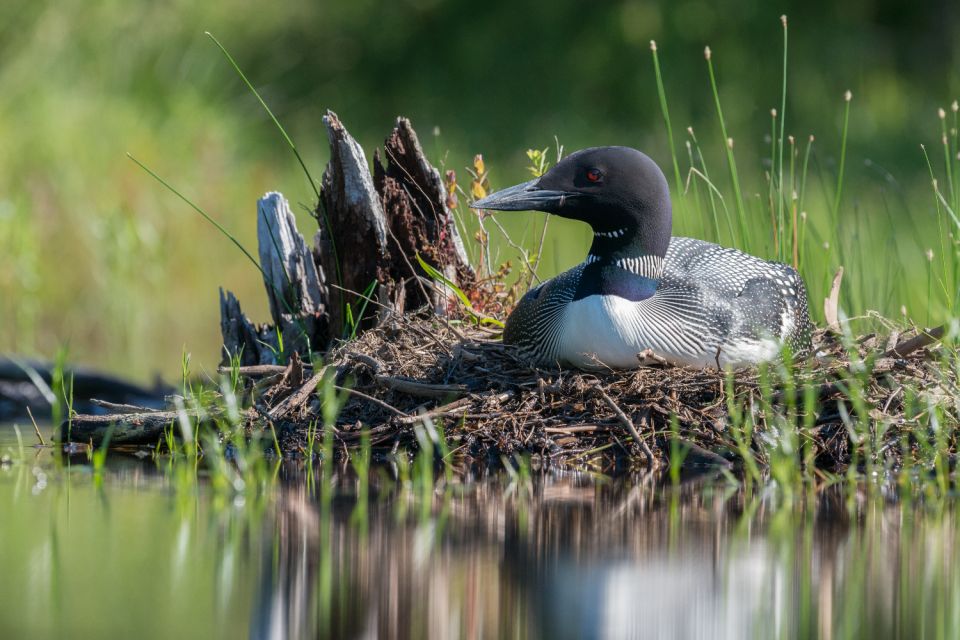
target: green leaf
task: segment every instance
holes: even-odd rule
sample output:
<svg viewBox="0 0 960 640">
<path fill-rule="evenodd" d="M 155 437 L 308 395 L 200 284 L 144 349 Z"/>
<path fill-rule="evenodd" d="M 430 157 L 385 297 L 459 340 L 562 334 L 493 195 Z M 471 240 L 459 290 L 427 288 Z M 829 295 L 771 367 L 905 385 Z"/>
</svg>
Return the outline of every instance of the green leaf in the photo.
<svg viewBox="0 0 960 640">
<path fill-rule="evenodd" d="M 487 324 L 496 326 L 500 328 L 504 328 L 504 323 L 494 318 L 481 314 L 474 309 L 465 293 L 454 283 L 444 276 L 441 272 L 425 261 L 418 253 L 416 257 L 419 264 L 427 274 L 433 280 L 442 284 L 453 292 L 459 300 L 469 315 L 480 324 Z"/>
</svg>

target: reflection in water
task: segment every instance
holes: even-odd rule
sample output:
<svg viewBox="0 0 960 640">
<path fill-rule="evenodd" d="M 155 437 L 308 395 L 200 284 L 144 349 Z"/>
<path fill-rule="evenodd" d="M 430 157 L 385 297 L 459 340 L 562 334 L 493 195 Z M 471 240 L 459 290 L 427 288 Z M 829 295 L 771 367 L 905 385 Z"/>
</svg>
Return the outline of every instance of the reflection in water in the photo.
<svg viewBox="0 0 960 640">
<path fill-rule="evenodd" d="M 793 504 L 779 504 L 775 489 L 748 490 L 718 478 L 703 478 L 672 488 L 647 477 L 614 479 L 571 473 L 536 475 L 528 482 L 502 474 L 425 483 L 397 481 L 389 465 L 371 470 L 368 507 L 358 502 L 362 482 L 345 467 L 309 475 L 302 466 L 286 465 L 262 494 L 226 495 L 195 475 L 191 466 L 112 458 L 101 484 L 86 464 L 62 464 L 31 451 L 0 468 L 0 637 L 508 638 L 513 637 L 586 638 L 952 637 L 960 626 L 956 510 L 943 502 L 905 503 L 886 496 L 880 488 L 826 487 Z"/>
<path fill-rule="evenodd" d="M 642 478 L 610 481 L 577 474 L 542 477 L 526 492 L 498 477 L 434 491 L 430 518 L 422 518 L 403 493 L 382 483 L 365 520 L 358 519 L 350 481 L 340 481 L 328 515 L 299 479 L 290 479 L 276 512 L 275 539 L 269 558 L 265 558 L 253 624 L 259 635 L 406 638 L 492 637 L 608 638 L 885 637 L 896 631 L 913 638 L 916 629 L 955 624 L 957 587 L 953 546 L 956 536 L 952 512 L 929 512 L 858 491 L 851 496 L 840 485 L 822 490 L 804 504 L 776 507 L 773 493 L 748 499 L 744 489 L 711 482 L 693 483 L 671 491 Z"/>
</svg>

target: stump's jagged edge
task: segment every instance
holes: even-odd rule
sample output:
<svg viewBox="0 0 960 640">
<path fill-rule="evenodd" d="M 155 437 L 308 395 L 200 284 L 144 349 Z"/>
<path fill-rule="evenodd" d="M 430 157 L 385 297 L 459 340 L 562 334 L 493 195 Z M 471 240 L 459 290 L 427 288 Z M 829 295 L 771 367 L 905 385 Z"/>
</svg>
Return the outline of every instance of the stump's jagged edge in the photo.
<svg viewBox="0 0 960 640">
<path fill-rule="evenodd" d="M 330 339 L 326 312 L 329 289 L 324 285 L 322 267 L 318 269 L 311 251 L 297 228 L 295 218 L 286 199 L 278 192 L 270 192 L 258 201 L 258 244 L 261 267 L 274 327 L 279 327 L 283 340 L 284 350 L 289 353 L 307 353 L 317 345 L 324 348 Z"/>
<path fill-rule="evenodd" d="M 380 196 L 394 243 L 391 247 L 390 275 L 394 282 L 425 276 L 414 257 L 419 256 L 436 268 L 462 289 L 469 290 L 475 286 L 476 276 L 469 262 L 452 213 L 446 206 L 446 194 L 439 171 L 427 160 L 409 119 L 399 117 L 384 146 L 385 163 L 376 151 L 374 155 L 374 183 Z M 448 299 L 435 288 L 430 300 L 422 298 L 428 288 L 406 285 L 403 290 L 403 300 L 397 295 L 395 302 L 406 309 L 415 309 L 429 303 L 441 314 L 445 313 Z"/>
<path fill-rule="evenodd" d="M 447 208 L 446 193 L 440 173 L 427 159 L 409 120 L 400 117 L 382 149 L 374 152 L 373 175 L 364 152 L 335 113 L 329 110 L 323 119 L 330 147 L 330 159 L 321 179 L 320 201 L 315 212 L 319 225 L 311 251 L 298 230 L 288 203 L 280 193 L 270 192 L 257 203 L 259 254 L 273 325 L 256 326 L 243 316 L 236 298 L 221 293 L 221 323 L 226 364 L 231 354 L 241 354 L 242 365 L 275 364 L 282 343 L 284 354 L 324 352 L 346 334 L 372 327 L 393 311 L 400 313 L 429 305 L 442 315 L 449 312 L 453 302 L 440 288 L 432 286 L 416 257 L 423 259 L 468 293 L 476 286 L 476 276 L 468 261 L 452 212 Z M 358 317 L 361 308 L 367 309 L 362 319 Z M 365 301 L 362 296 L 369 291 L 371 300 Z"/>
<path fill-rule="evenodd" d="M 275 351 L 277 347 L 275 333 L 268 327 L 258 327 L 248 319 L 242 310 L 239 301 L 234 294 L 221 288 L 219 292 L 220 298 L 221 333 L 223 342 L 222 347 L 222 360 L 225 364 L 230 362 L 232 356 L 239 356 L 241 367 L 261 364 L 276 364 Z"/>
<path fill-rule="evenodd" d="M 330 146 L 330 159 L 322 177 L 322 189 L 317 218 L 322 221 L 314 242 L 315 258 L 327 279 L 330 304 L 327 308 L 331 339 L 341 337 L 345 324 L 345 305 L 349 303 L 356 312 L 361 294 L 374 282 L 382 282 L 387 279 L 386 265 L 389 259 L 387 226 L 380 198 L 375 189 L 364 152 L 354 138 L 348 133 L 335 113 L 329 110 L 323 119 Z"/>
</svg>

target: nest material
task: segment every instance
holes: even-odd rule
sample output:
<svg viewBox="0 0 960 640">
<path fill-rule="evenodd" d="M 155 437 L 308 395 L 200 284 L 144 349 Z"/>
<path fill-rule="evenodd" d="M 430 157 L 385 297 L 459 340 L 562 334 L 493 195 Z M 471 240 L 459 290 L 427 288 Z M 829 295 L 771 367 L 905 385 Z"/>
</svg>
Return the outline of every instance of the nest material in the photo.
<svg viewBox="0 0 960 640">
<path fill-rule="evenodd" d="M 626 466 L 653 466 L 681 449 L 686 463 L 729 466 L 744 456 L 743 440 L 754 458 L 763 466 L 789 428 L 800 435 L 795 448 L 809 447 L 818 467 L 835 470 L 849 465 L 858 449 L 898 465 L 916 438 L 916 428 L 927 424 L 922 411 L 910 416 L 912 398 L 950 398 L 957 380 L 925 347 L 937 337 L 925 334 L 883 350 L 872 334 L 845 350 L 836 336 L 822 331 L 815 336 L 817 358 L 795 365 L 789 373 L 782 363 L 762 373 L 754 368 L 730 373 L 665 366 L 593 373 L 531 368 L 485 331 L 427 316 L 397 317 L 330 352 L 323 371 L 312 372 L 295 359 L 282 374 L 257 385 L 269 390 L 258 399 L 258 412 L 276 425 L 286 452 L 306 451 L 309 426 L 322 422 L 321 399 L 315 391 L 324 377 L 334 375 L 337 388 L 347 396 L 335 425 L 335 450 L 343 452 L 359 445 L 365 429 L 375 449 L 417 446 L 420 425 L 440 425 L 448 449 L 474 460 L 498 459 L 515 454 L 533 454 L 544 463 L 594 465 L 608 471 Z M 730 409 L 741 413 L 740 424 L 752 425 L 748 433 L 731 418 Z M 813 411 L 805 412 L 805 397 L 814 399 Z"/>
</svg>

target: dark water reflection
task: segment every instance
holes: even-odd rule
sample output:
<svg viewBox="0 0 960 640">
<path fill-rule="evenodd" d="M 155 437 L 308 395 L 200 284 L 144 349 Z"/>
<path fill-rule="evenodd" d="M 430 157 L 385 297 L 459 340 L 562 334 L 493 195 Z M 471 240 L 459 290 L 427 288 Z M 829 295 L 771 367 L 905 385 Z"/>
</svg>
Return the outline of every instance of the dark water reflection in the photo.
<svg viewBox="0 0 960 640">
<path fill-rule="evenodd" d="M 500 476 L 453 487 L 436 486 L 427 517 L 419 505 L 393 488 L 380 492 L 365 519 L 358 519 L 349 481 L 342 481 L 328 511 L 298 482 L 290 483 L 275 515 L 276 554 L 265 559 L 253 625 L 260 635 L 409 638 L 487 637 L 616 638 L 916 637 L 957 628 L 956 528 L 953 513 L 899 504 L 874 491 L 825 488 L 792 505 L 777 504 L 774 491 L 766 495 L 705 477 L 675 489 L 642 477 L 611 481 L 580 474 L 549 474 L 522 488 Z"/>
<path fill-rule="evenodd" d="M 76 460 L 68 466 L 33 450 L 0 466 L 0 637 L 505 638 L 742 638 L 955 637 L 960 625 L 956 513 L 951 498 L 903 501 L 874 485 L 821 487 L 787 503 L 774 488 L 748 489 L 719 477 L 702 477 L 674 487 L 650 477 L 607 478 L 577 473 L 533 474 L 529 481 L 506 474 L 398 481 L 393 466 L 374 467 L 367 487 L 347 466 L 309 474 L 302 466 L 286 465 L 263 481 L 263 492 L 223 490 L 188 466 L 113 456 L 101 477 Z"/>
</svg>

